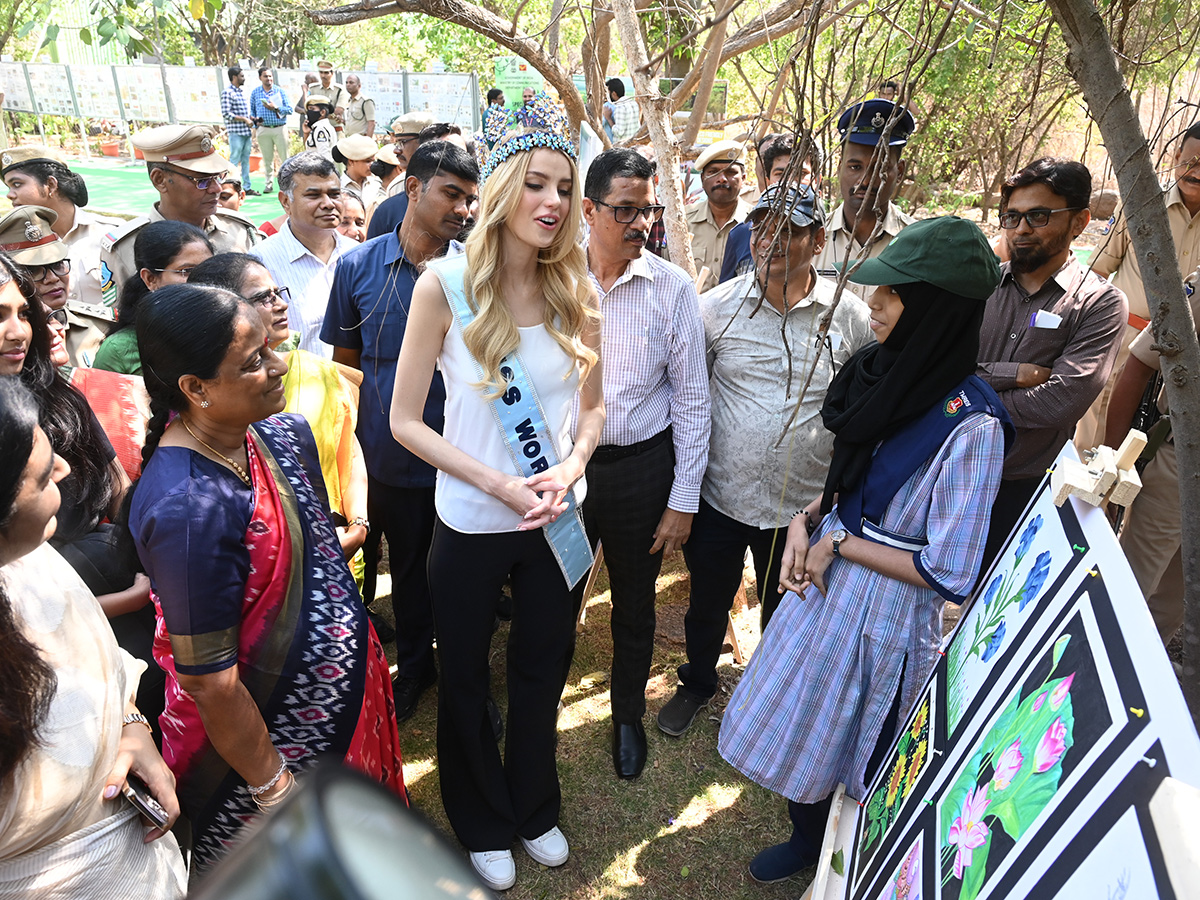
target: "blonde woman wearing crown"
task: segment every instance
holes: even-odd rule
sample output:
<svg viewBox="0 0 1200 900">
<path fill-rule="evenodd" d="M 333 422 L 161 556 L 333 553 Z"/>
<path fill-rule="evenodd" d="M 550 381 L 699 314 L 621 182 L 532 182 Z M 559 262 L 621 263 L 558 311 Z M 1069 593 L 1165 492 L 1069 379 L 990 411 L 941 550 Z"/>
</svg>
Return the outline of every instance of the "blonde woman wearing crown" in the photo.
<svg viewBox="0 0 1200 900">
<path fill-rule="evenodd" d="M 399 359 L 390 418 L 396 439 L 438 469 L 435 530 L 428 560 L 439 652 L 438 759 L 443 802 L 449 819 L 482 879 L 495 891 L 512 887 L 516 876 L 511 847 L 518 836 L 530 857 L 547 866 L 563 865 L 570 850 L 557 826 L 561 797 L 555 761 L 557 708 L 575 623 L 569 590 L 591 563 L 577 508 L 585 493 L 583 474 L 604 422 L 599 356 L 599 316 L 580 244 L 581 186 L 570 143 L 550 132 L 529 132 L 499 143 L 483 172 L 482 209 L 463 256 L 433 261 L 414 289 L 406 338 Z M 514 606 L 508 649 L 508 730 L 503 763 L 487 717 L 488 657 L 496 600 L 511 575 Z M 447 391 L 444 437 L 422 423 L 422 408 L 436 363 L 440 365 Z M 578 425 L 571 441 L 571 409 L 578 396 Z"/>
</svg>

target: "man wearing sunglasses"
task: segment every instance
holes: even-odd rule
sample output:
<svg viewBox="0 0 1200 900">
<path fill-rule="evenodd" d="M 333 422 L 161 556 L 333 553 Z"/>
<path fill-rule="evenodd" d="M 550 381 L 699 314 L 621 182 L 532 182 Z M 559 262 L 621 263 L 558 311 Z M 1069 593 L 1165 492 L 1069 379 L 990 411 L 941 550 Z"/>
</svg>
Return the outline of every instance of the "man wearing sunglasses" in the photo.
<svg viewBox="0 0 1200 900">
<path fill-rule="evenodd" d="M 1084 267 L 1071 251 L 1071 244 L 1090 222 L 1091 174 L 1084 164 L 1071 159 L 1040 158 L 1007 179 L 1002 187 L 999 221 L 1010 257 L 1001 267 L 1001 282 L 987 302 L 980 334 L 979 375 L 997 391 L 1016 427 L 1017 438 L 1005 461 L 1001 485 L 995 502 L 981 573 L 986 571 L 1044 475 L 1074 431 L 1076 424 L 1099 394 L 1112 370 L 1128 315 L 1125 294 Z"/>
<path fill-rule="evenodd" d="M 599 295 L 602 318 L 603 385 L 607 417 L 599 445 L 587 467 L 588 492 L 582 508 L 589 539 L 602 542 L 611 585 L 613 654 L 610 697 L 613 725 L 613 757 L 617 776 L 628 779 L 639 776 L 646 760 L 645 695 L 655 635 L 655 587 L 663 556 L 675 553 L 688 539 L 707 461 L 710 426 L 710 410 L 703 330 L 696 290 L 688 273 L 644 249 L 652 224 L 662 217 L 663 207 L 654 202 L 654 164 L 632 149 L 615 149 L 600 154 L 589 166 L 582 209 L 590 231 L 586 250 L 591 280 Z M 575 600 L 582 601 L 583 581 L 576 589 Z"/>
<path fill-rule="evenodd" d="M 224 177 L 232 168 L 230 162 L 214 148 L 211 127 L 204 125 L 165 125 L 144 130 L 133 136 L 133 144 L 145 157 L 149 178 L 161 197 L 148 213 L 113 229 L 101 242 L 101 268 L 102 292 L 119 291 L 125 280 L 138 272 L 134 260 L 134 239 L 140 228 L 151 222 L 164 220 L 187 222 L 205 231 L 217 252 L 247 252 L 262 239 L 254 223 L 239 212 L 219 207 Z"/>
</svg>

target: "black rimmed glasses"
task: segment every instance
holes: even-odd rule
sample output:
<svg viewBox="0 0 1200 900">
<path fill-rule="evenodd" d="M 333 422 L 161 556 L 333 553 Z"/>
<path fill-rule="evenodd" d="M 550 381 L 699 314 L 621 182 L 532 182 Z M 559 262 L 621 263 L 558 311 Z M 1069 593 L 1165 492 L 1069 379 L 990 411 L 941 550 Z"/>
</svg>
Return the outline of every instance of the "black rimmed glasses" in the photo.
<svg viewBox="0 0 1200 900">
<path fill-rule="evenodd" d="M 1041 208 L 1022 212 L 1005 212 L 1000 214 L 998 219 L 999 225 L 1002 229 L 1011 230 L 1018 228 L 1023 218 L 1033 228 L 1042 228 L 1049 224 L 1051 216 L 1056 213 L 1066 211 L 1080 211 L 1084 207 L 1068 207 L 1070 208 L 1050 209 Z"/>
<path fill-rule="evenodd" d="M 44 282 L 49 274 L 53 274 L 60 278 L 65 277 L 70 271 L 71 266 L 70 259 L 68 258 L 57 262 L 45 265 L 32 265 L 26 267 L 32 278 L 35 282 Z"/>
<path fill-rule="evenodd" d="M 250 303 L 257 306 L 270 306 L 281 302 L 290 304 L 290 291 L 288 287 L 284 286 L 273 287 L 245 298 Z"/>
<path fill-rule="evenodd" d="M 47 312 L 46 317 L 47 324 L 57 323 L 63 327 L 68 327 L 68 317 L 66 309 L 51 310 Z"/>
<path fill-rule="evenodd" d="M 628 206 L 616 206 L 597 199 L 592 201 L 597 205 L 609 208 L 612 212 L 617 224 L 632 224 L 641 216 L 646 217 L 651 223 L 660 221 L 663 216 L 665 207 L 661 205 L 652 205 L 644 207 Z"/>
</svg>

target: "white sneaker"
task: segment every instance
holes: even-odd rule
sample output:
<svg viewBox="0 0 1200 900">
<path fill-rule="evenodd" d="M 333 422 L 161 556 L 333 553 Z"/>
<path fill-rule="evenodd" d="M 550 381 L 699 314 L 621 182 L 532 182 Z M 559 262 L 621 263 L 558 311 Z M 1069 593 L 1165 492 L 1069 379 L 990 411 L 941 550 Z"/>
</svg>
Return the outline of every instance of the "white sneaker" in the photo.
<svg viewBox="0 0 1200 900">
<path fill-rule="evenodd" d="M 514 886 L 516 878 L 515 865 L 511 850 L 491 850 L 493 851 L 469 852 L 470 864 L 487 886 L 493 890 L 506 890 Z"/>
<path fill-rule="evenodd" d="M 522 837 L 521 841 L 528 855 L 541 864 L 550 867 L 555 867 L 563 865 L 569 857 L 569 846 L 564 836 L 558 827 L 554 827 L 539 837 L 531 840 Z"/>
</svg>

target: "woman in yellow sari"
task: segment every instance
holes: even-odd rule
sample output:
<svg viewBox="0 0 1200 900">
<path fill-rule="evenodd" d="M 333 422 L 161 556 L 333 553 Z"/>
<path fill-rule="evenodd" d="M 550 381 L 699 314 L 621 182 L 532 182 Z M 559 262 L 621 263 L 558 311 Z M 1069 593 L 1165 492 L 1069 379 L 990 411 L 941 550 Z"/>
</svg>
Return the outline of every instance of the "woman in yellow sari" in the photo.
<svg viewBox="0 0 1200 900">
<path fill-rule="evenodd" d="M 285 356 L 289 371 L 284 378 L 285 411 L 303 415 L 313 431 L 331 509 L 334 513 L 337 534 L 361 592 L 363 572 L 362 546 L 370 528 L 367 518 L 367 470 L 355 432 L 362 372 L 295 348 L 287 323 L 288 287 L 276 285 L 267 269 L 255 257 L 239 253 L 222 253 L 193 268 L 188 283 L 218 286 L 242 296 L 259 312 L 267 329 L 271 347 Z"/>
</svg>

